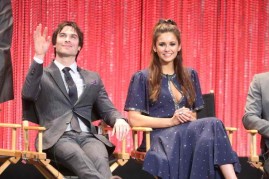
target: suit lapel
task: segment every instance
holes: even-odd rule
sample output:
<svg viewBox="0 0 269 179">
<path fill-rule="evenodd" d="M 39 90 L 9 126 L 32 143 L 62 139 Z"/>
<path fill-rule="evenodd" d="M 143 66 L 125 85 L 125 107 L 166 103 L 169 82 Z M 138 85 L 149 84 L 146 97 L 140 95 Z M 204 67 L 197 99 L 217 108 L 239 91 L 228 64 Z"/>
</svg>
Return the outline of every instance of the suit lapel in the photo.
<svg viewBox="0 0 269 179">
<path fill-rule="evenodd" d="M 49 72 L 52 78 L 55 82 L 59 88 L 68 100 L 71 102 L 70 98 L 69 97 L 65 86 L 60 72 L 58 67 L 52 62 L 48 68 L 48 72 Z M 85 87 L 77 102 L 76 103 L 82 99 L 83 99 L 86 93 L 92 84 L 93 85 L 97 83 L 97 82 L 95 78 L 94 79 L 92 75 L 85 70 L 82 69 L 78 67 L 78 70 L 82 78 L 85 85 Z"/>
<path fill-rule="evenodd" d="M 78 70 L 84 82 L 85 86 L 85 87 L 82 94 L 81 95 L 78 100 L 79 102 L 79 100 L 84 98 L 85 94 L 89 92 L 89 88 L 96 83 L 96 79 L 90 74 L 92 73 L 86 72 L 88 71 L 82 69 L 78 67 Z"/>
<path fill-rule="evenodd" d="M 86 71 L 81 69 L 81 68 L 78 67 L 78 70 L 82 78 L 85 85 L 85 87 L 83 91 L 78 100 L 79 102 L 79 100 L 84 98 L 85 95 L 88 88 L 88 83 L 89 85 L 88 80 L 88 79 Z"/>
<path fill-rule="evenodd" d="M 71 102 L 70 98 L 69 97 L 65 86 L 60 72 L 58 67 L 53 63 L 55 62 L 52 62 L 48 68 L 48 72 L 49 72 L 52 78 L 55 82 L 66 98 Z"/>
</svg>

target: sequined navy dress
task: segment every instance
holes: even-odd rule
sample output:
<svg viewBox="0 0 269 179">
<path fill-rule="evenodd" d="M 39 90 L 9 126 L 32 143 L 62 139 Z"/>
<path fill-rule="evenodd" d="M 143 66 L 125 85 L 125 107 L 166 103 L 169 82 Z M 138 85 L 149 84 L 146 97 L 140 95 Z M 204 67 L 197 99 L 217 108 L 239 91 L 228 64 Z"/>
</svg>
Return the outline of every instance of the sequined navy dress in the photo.
<svg viewBox="0 0 269 179">
<path fill-rule="evenodd" d="M 155 176 L 159 176 L 163 179 L 214 179 L 223 178 L 223 177 L 218 167 L 223 164 L 234 164 L 235 172 L 240 172 L 240 166 L 237 155 L 232 149 L 222 122 L 216 118 L 211 117 L 209 118 L 205 118 L 168 128 L 156 129 L 151 133 L 151 148 L 147 153 L 143 165 L 143 169 Z M 181 87 L 175 75 L 162 75 L 162 88 L 158 100 L 152 103 L 149 99 L 147 78 L 148 70 L 143 70 L 134 74 L 130 83 L 128 94 L 125 105 L 125 111 L 133 111 L 131 110 L 139 111 L 145 115 L 162 118 L 166 117 L 169 118 L 173 116 L 175 110 L 187 105 L 185 96 L 176 104 L 172 94 L 170 91 L 169 80 L 173 83 L 176 88 L 181 92 Z M 196 96 L 196 100 L 191 109 L 196 111 L 203 108 L 203 101 L 197 72 L 193 69 L 188 69 L 191 75 L 191 78 L 195 88 Z"/>
</svg>

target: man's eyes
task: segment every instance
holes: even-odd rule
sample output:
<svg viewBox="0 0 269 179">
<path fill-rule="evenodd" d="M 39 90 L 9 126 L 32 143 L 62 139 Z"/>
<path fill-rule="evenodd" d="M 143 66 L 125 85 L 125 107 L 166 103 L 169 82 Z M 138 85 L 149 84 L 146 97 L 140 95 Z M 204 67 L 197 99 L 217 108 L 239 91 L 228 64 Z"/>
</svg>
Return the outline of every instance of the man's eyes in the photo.
<svg viewBox="0 0 269 179">
<path fill-rule="evenodd" d="M 79 38 L 78 37 L 77 35 L 71 35 L 70 38 L 75 39 Z M 61 34 L 60 32 L 59 36 L 62 37 L 67 37 L 67 35 L 65 34 Z"/>
<path fill-rule="evenodd" d="M 59 34 L 60 37 L 65 37 L 67 35 L 63 34 Z"/>
<path fill-rule="evenodd" d="M 75 39 L 79 38 L 75 35 L 72 35 L 71 38 Z"/>
</svg>

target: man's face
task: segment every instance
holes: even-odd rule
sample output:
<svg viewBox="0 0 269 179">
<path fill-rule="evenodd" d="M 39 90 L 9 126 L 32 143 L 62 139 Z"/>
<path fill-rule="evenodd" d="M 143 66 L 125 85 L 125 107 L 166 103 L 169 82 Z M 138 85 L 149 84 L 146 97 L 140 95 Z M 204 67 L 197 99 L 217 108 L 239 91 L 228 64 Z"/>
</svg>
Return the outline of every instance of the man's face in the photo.
<svg viewBox="0 0 269 179">
<path fill-rule="evenodd" d="M 79 45 L 79 38 L 77 33 L 73 27 L 69 26 L 65 26 L 57 36 L 55 47 L 56 51 L 56 55 L 63 57 L 76 56 L 78 52 L 81 48 Z"/>
</svg>

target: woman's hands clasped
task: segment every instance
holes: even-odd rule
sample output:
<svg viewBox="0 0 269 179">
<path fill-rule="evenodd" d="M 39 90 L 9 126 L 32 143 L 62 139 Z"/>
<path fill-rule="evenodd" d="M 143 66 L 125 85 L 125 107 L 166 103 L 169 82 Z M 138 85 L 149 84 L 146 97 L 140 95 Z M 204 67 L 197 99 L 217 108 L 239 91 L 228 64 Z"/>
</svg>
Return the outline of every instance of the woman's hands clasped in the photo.
<svg viewBox="0 0 269 179">
<path fill-rule="evenodd" d="M 176 125 L 192 121 L 196 120 L 196 113 L 195 113 L 188 108 L 183 107 L 179 109 L 175 111 L 175 112 L 172 118 L 171 117 L 173 125 Z"/>
</svg>

